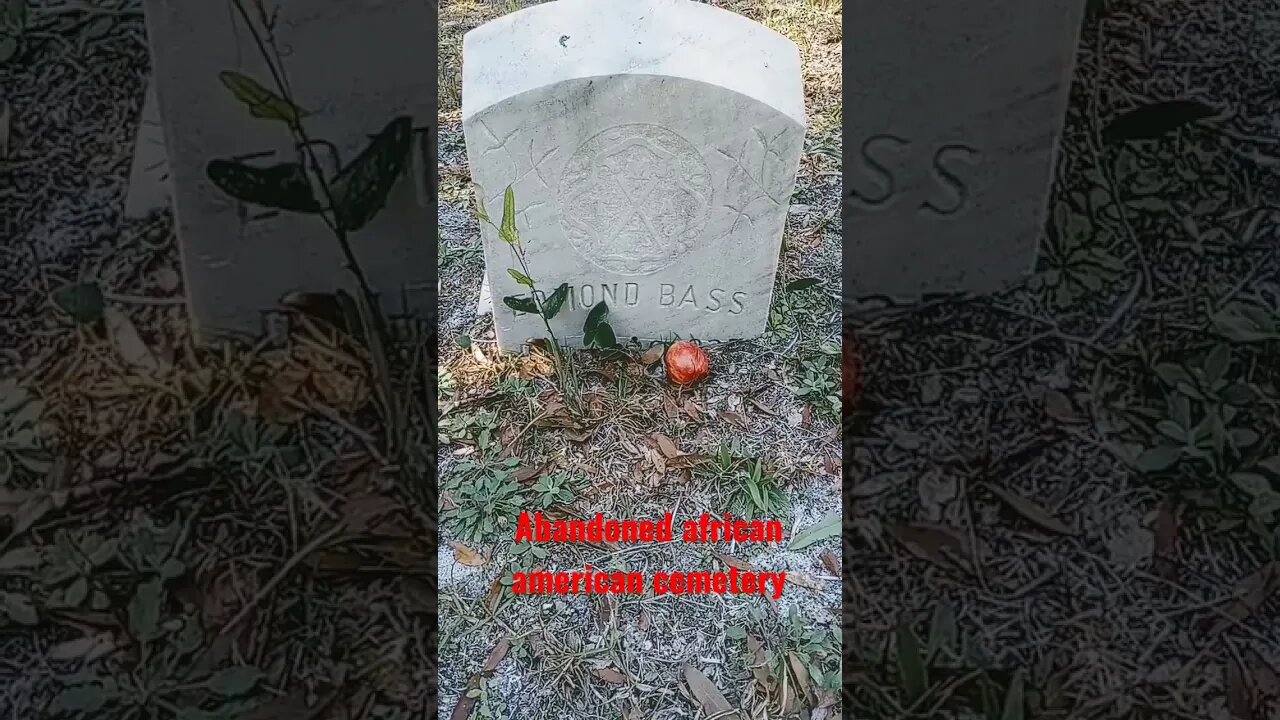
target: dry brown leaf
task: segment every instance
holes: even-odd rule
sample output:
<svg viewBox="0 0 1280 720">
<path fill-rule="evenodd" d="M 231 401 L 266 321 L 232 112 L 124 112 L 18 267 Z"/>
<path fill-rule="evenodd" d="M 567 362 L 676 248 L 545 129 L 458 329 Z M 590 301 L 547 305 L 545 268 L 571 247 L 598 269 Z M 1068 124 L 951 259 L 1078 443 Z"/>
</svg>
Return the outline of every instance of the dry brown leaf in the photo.
<svg viewBox="0 0 1280 720">
<path fill-rule="evenodd" d="M 655 450 L 647 450 L 647 456 L 651 464 L 660 476 L 666 473 L 666 461 L 663 455 L 659 452 Z"/>
<path fill-rule="evenodd" d="M 400 503 L 390 496 L 373 493 L 363 493 L 351 497 L 342 507 L 343 520 L 346 524 L 346 532 L 352 535 L 362 535 L 380 524 L 379 520 L 402 509 Z"/>
<path fill-rule="evenodd" d="M 660 361 L 665 351 L 665 345 L 661 344 L 655 344 L 643 353 L 641 357 L 641 362 L 645 365 L 651 365 Z"/>
<path fill-rule="evenodd" d="M 807 670 L 803 663 L 797 655 L 793 652 L 788 654 L 788 658 L 791 669 L 792 675 L 796 680 L 796 685 L 799 689 L 799 693 L 804 699 L 806 703 L 811 706 L 815 704 L 816 700 L 809 675 Z"/>
<path fill-rule="evenodd" d="M 947 567 L 957 567 L 971 573 L 971 555 L 966 541 L 955 531 L 942 525 L 921 525 L 908 526 L 894 525 L 885 529 L 910 552 L 920 558 Z"/>
<path fill-rule="evenodd" d="M 837 577 L 841 577 L 842 573 L 840 565 L 836 558 L 830 552 L 824 552 L 820 554 L 820 559 L 823 564 L 831 574 Z"/>
<path fill-rule="evenodd" d="M 667 459 L 678 457 L 681 453 L 677 446 L 671 439 L 664 435 L 659 433 L 655 433 L 651 437 L 654 441 L 661 452 Z"/>
<path fill-rule="evenodd" d="M 1232 653 L 1228 658 L 1225 670 L 1225 681 L 1228 710 L 1233 718 L 1240 720 L 1254 720 L 1254 711 L 1255 697 L 1249 681 L 1246 669 L 1240 664 Z"/>
<path fill-rule="evenodd" d="M 714 717 L 718 720 L 741 720 L 740 716 L 728 702 L 720 691 L 705 675 L 687 663 L 684 667 L 684 678 L 691 693 L 702 709 L 705 716 Z"/>
<path fill-rule="evenodd" d="M 758 572 L 757 568 L 746 562 L 738 558 L 725 554 L 713 551 L 712 555 L 727 566 L 735 568 L 743 572 Z M 790 572 L 787 577 L 790 578 Z"/>
<path fill-rule="evenodd" d="M 10 154 L 11 112 L 11 107 L 6 100 L 0 100 L 0 159 L 7 159 Z"/>
<path fill-rule="evenodd" d="M 1035 503 L 1028 499 L 1009 490 L 1000 487 L 992 483 L 988 483 L 986 487 L 1012 509 L 1027 520 L 1047 531 L 1064 535 L 1074 535 L 1074 531 Z"/>
<path fill-rule="evenodd" d="M 671 395 L 667 394 L 662 397 L 663 412 L 666 418 L 670 420 L 676 420 L 679 416 L 680 410 L 675 399 Z"/>
<path fill-rule="evenodd" d="M 812 405 L 806 405 L 802 408 L 801 415 L 801 427 L 809 427 L 812 422 Z"/>
<path fill-rule="evenodd" d="M 56 644 L 49 649 L 47 659 L 57 661 L 82 660 L 88 663 L 115 650 L 114 636 L 109 632 L 92 636 L 88 636 Z"/>
<path fill-rule="evenodd" d="M 526 483 L 536 479 L 541 473 L 544 467 L 540 466 L 522 466 L 518 468 L 514 476 L 515 480 L 520 483 Z"/>
<path fill-rule="evenodd" d="M 287 364 L 271 375 L 261 388 L 257 401 L 257 410 L 262 419 L 272 423 L 286 425 L 297 423 L 305 416 L 305 409 L 298 401 L 301 390 L 309 377 L 311 371 L 295 364 Z"/>
<path fill-rule="evenodd" d="M 651 625 L 651 616 L 647 610 L 642 610 L 637 620 L 637 627 L 642 632 L 647 632 Z"/>
<path fill-rule="evenodd" d="M 486 599 L 486 605 L 490 615 L 495 615 L 502 599 L 504 586 L 501 581 L 501 577 L 495 579 L 492 583 Z"/>
<path fill-rule="evenodd" d="M 1173 579 L 1177 572 L 1178 545 L 1180 530 L 1179 508 L 1173 498 L 1167 498 L 1158 509 L 1152 525 L 1154 540 L 1153 557 L 1157 574 L 1168 579 Z"/>
<path fill-rule="evenodd" d="M 1243 652 L 1248 658 L 1248 663 L 1256 691 L 1262 697 L 1272 699 L 1280 699 L 1280 677 L 1254 647 L 1246 647 Z"/>
<path fill-rule="evenodd" d="M 1209 633 L 1216 637 L 1237 622 L 1244 620 L 1251 615 L 1269 599 L 1271 595 L 1280 590 L 1280 561 L 1271 561 L 1254 573 L 1241 581 L 1235 593 L 1237 598 L 1225 611 L 1227 617 L 1220 620 Z"/>
<path fill-rule="evenodd" d="M 596 675 L 602 680 L 608 683 L 620 685 L 624 685 L 628 683 L 627 677 L 618 671 L 612 668 L 601 668 L 596 670 Z"/>
<path fill-rule="evenodd" d="M 612 617 L 613 607 L 613 601 L 607 596 L 602 596 L 597 606 L 598 617 L 601 625 L 607 625 Z"/>
<path fill-rule="evenodd" d="M 754 635 L 748 634 L 746 638 L 747 649 L 753 659 L 751 670 L 754 678 L 764 691 L 771 695 L 775 692 L 778 682 L 774 676 L 765 656 L 763 642 Z"/>
<path fill-rule="evenodd" d="M 695 422 L 701 421 L 702 411 L 691 399 L 686 399 L 683 408 L 686 414 Z"/>
<path fill-rule="evenodd" d="M 748 402 L 759 411 L 771 417 L 776 417 L 777 413 L 766 405 L 758 400 L 751 398 Z"/>
<path fill-rule="evenodd" d="M 481 671 L 476 673 L 470 678 L 467 689 L 459 699 L 450 715 L 450 720 L 467 720 L 470 716 L 477 701 L 476 698 L 468 697 L 468 693 L 479 688 L 482 677 L 487 674 L 492 673 L 509 651 L 510 643 L 508 637 L 503 637 L 490 653 Z"/>
<path fill-rule="evenodd" d="M 747 418 L 740 413 L 732 411 L 721 411 L 717 413 L 721 419 L 729 423 L 737 426 L 741 428 L 745 428 L 749 427 L 749 422 Z"/>
<path fill-rule="evenodd" d="M 840 478 L 842 473 L 842 468 L 840 459 L 835 457 L 829 457 L 824 458 L 824 469 L 826 473 L 835 477 Z"/>
<path fill-rule="evenodd" d="M 364 405 L 370 396 L 369 387 L 362 372 L 354 364 L 343 365 L 324 362 L 310 373 L 309 379 L 312 387 L 326 405 L 345 412 L 354 412 Z"/>
<path fill-rule="evenodd" d="M 488 563 L 488 559 L 478 552 L 460 543 L 453 541 L 449 541 L 448 545 L 454 549 L 457 561 L 461 564 L 472 567 L 483 567 Z"/>
<path fill-rule="evenodd" d="M 569 440 L 575 442 L 584 442 L 592 436 L 593 432 L 592 430 L 579 430 L 565 429 L 564 436 Z"/>
<path fill-rule="evenodd" d="M 666 464 L 668 468 L 686 469 L 710 462 L 713 458 L 704 454 L 684 454 L 669 460 Z"/>
<path fill-rule="evenodd" d="M 820 592 L 825 590 L 824 584 L 820 581 L 802 572 L 791 571 L 786 574 L 786 581 L 788 585 L 794 585 Z"/>
<path fill-rule="evenodd" d="M 1053 419 L 1069 424 L 1084 422 L 1088 419 L 1077 412 L 1071 400 L 1061 392 L 1051 389 L 1045 389 L 1043 397 L 1046 413 Z"/>
<path fill-rule="evenodd" d="M 126 314 L 111 305 L 103 309 L 102 316 L 106 330 L 117 352 L 126 365 L 150 372 L 159 371 L 159 363 L 141 337 L 136 327 Z"/>
<path fill-rule="evenodd" d="M 490 673 L 494 671 L 507 654 L 510 648 L 509 638 L 503 637 L 488 656 L 484 665 L 483 672 Z"/>
</svg>

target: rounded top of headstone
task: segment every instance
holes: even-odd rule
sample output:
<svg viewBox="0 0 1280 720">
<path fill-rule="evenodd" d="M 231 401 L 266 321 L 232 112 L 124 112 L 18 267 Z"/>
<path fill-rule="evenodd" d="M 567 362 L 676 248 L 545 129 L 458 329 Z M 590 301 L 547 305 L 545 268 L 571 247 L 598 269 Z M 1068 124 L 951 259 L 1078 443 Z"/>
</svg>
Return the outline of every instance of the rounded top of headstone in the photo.
<svg viewBox="0 0 1280 720">
<path fill-rule="evenodd" d="M 511 96 L 570 79 L 626 74 L 678 77 L 716 85 L 766 103 L 805 127 L 801 58 L 797 46 L 779 33 L 736 13 L 690 0 L 554 0 L 503 16 L 468 32 L 464 37 L 462 110 L 464 120 Z"/>
</svg>

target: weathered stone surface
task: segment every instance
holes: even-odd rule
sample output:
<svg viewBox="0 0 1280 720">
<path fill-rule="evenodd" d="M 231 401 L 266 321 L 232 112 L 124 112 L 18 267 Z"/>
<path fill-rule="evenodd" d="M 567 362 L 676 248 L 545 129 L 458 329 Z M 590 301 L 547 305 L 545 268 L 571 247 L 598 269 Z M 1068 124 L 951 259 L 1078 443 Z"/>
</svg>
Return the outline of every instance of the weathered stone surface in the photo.
<svg viewBox="0 0 1280 720">
<path fill-rule="evenodd" d="M 1013 0 L 975 0 L 963 3 L 935 0 L 905 4 L 879 0 L 851 0 L 844 9 L 856 19 L 845 80 L 846 162 L 850 164 L 846 194 L 853 196 L 846 217 L 849 238 L 843 254 L 851 295 L 881 295 L 910 300 L 929 293 L 998 291 L 1022 280 L 1034 265 L 1050 187 L 1057 143 L 1063 122 L 1085 0 L 1046 0 L 1033 5 Z"/>
<path fill-rule="evenodd" d="M 544 293 L 567 281 L 572 289 L 568 303 L 552 324 L 565 344 L 580 345 L 582 324 L 592 304 L 607 301 L 617 337 L 731 339 L 761 334 L 767 321 L 782 234 L 803 143 L 805 116 L 799 51 L 787 38 L 735 13 L 685 0 L 559 0 L 507 15 L 467 34 L 463 50 L 463 122 L 471 175 L 495 224 L 500 218 L 505 187 L 514 187 L 518 226 L 533 278 Z M 514 312 L 501 298 L 528 292 L 506 272 L 519 264 L 493 228 L 481 226 L 499 346 L 509 350 L 547 334 L 538 317 Z"/>
<path fill-rule="evenodd" d="M 205 167 L 212 159 L 235 159 L 264 166 L 299 161 L 301 154 L 285 123 L 256 117 L 218 79 L 223 70 L 241 72 L 269 88 L 276 87 L 249 30 L 231 3 L 196 0 L 147 0 L 145 7 L 159 109 L 169 163 L 176 223 L 193 320 L 201 341 L 228 333 L 257 335 L 278 320 L 279 298 L 293 291 L 320 292 L 354 288 L 338 245 L 319 216 L 275 211 L 234 201 L 208 180 Z M 435 14 L 429 3 L 382 0 L 355 4 L 338 0 L 299 0 L 281 5 L 275 31 L 294 98 L 306 112 L 305 122 L 311 139 L 332 142 L 342 163 L 350 162 L 393 117 L 410 114 L 417 129 L 434 123 L 429 75 L 422 70 L 422 43 L 434 33 Z M 426 186 L 425 133 L 417 133 L 414 162 L 391 192 L 382 214 L 350 238 L 356 254 L 389 315 L 426 317 L 432 308 L 429 278 L 433 275 L 434 249 L 430 236 L 434 213 Z M 321 148 L 322 162 L 334 159 Z M 255 3 L 244 2 L 252 16 Z"/>
</svg>

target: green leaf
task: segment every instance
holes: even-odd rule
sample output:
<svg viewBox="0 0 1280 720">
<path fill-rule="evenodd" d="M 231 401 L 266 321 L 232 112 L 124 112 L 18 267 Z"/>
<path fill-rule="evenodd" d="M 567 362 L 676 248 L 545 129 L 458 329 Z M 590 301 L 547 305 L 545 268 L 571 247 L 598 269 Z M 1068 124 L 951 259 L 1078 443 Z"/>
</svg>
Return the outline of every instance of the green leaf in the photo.
<svg viewBox="0 0 1280 720">
<path fill-rule="evenodd" d="M 785 289 L 789 292 L 796 292 L 811 288 L 822 284 L 822 280 L 815 278 L 805 278 L 789 282 Z"/>
<path fill-rule="evenodd" d="M 1195 385 L 1195 381 L 1185 369 L 1177 364 L 1169 363 L 1162 363 L 1155 366 L 1154 370 L 1158 377 L 1168 386 L 1175 387 L 1181 383 L 1193 386 Z"/>
<path fill-rule="evenodd" d="M 1251 515 L 1267 523 L 1271 522 L 1274 515 L 1280 508 L 1280 493 L 1269 491 L 1255 497 L 1251 503 L 1248 510 Z"/>
<path fill-rule="evenodd" d="M 1245 302 L 1237 302 L 1231 304 L 1215 315 L 1213 321 L 1218 332 L 1226 338 L 1239 342 L 1263 342 L 1280 338 L 1280 333 L 1275 320 L 1266 309 Z"/>
<path fill-rule="evenodd" d="M 159 636 L 160 612 L 163 590 L 160 579 L 153 579 L 139 585 L 134 596 L 128 604 L 128 616 L 130 629 L 134 637 L 142 642 L 154 639 Z"/>
<path fill-rule="evenodd" d="M 341 228 L 350 232 L 358 231 L 370 222 L 384 207 L 389 194 L 407 165 L 413 136 L 412 117 L 400 116 L 390 121 L 384 128 L 354 160 L 340 171 L 331 184 L 335 206 L 334 210 Z"/>
<path fill-rule="evenodd" d="M 1243 406 L 1249 404 L 1255 398 L 1255 394 L 1250 386 L 1242 383 L 1237 383 L 1227 387 L 1222 391 L 1221 396 L 1223 400 L 1230 405 L 1239 406 Z"/>
<path fill-rule="evenodd" d="M 512 278 L 519 284 L 528 287 L 532 289 L 534 286 L 534 281 L 526 275 L 519 271 L 511 268 L 510 267 L 507 271 Z"/>
<path fill-rule="evenodd" d="M 106 689 L 96 684 L 87 684 L 67 688 L 58 693 L 51 702 L 49 710 L 61 712 L 82 712 L 91 713 L 96 712 L 105 706 L 110 697 Z"/>
<path fill-rule="evenodd" d="M 92 282 L 67 285 L 51 293 L 51 298 L 55 305 L 68 314 L 77 322 L 83 324 L 89 324 L 98 320 L 102 315 L 104 307 L 104 297 L 98 284 Z"/>
<path fill-rule="evenodd" d="M 1186 442 L 1186 431 L 1176 423 L 1170 420 L 1162 420 L 1156 424 L 1157 431 L 1169 438 L 1177 442 Z"/>
<path fill-rule="evenodd" d="M 1196 101 L 1176 100 L 1146 105 L 1125 113 L 1112 120 L 1103 130 L 1102 138 L 1107 145 L 1114 145 L 1128 141 L 1157 139 L 1171 133 L 1184 126 L 1215 115 L 1216 111 L 1211 107 Z"/>
<path fill-rule="evenodd" d="M 925 695 L 929 687 L 928 671 L 921 654 L 919 642 L 914 632 L 908 624 L 904 622 L 897 627 L 897 662 L 904 695 L 904 706 L 913 705 Z"/>
<path fill-rule="evenodd" d="M 1158 472 L 1168 469 L 1178 462 L 1182 453 L 1182 449 L 1176 446 L 1162 445 L 1147 450 L 1141 454 L 1137 460 L 1138 469 L 1144 472 Z"/>
<path fill-rule="evenodd" d="M 608 316 L 609 310 L 605 301 L 600 301 L 590 311 L 584 323 L 583 329 L 585 336 L 590 337 L 594 335 L 596 330 L 602 322 L 604 322 Z"/>
<path fill-rule="evenodd" d="M 1015 671 L 1006 695 L 1001 720 L 1023 720 L 1024 716 L 1025 706 L 1023 687 L 1024 683 L 1022 669 Z"/>
<path fill-rule="evenodd" d="M 1252 497 L 1256 497 L 1265 493 L 1272 492 L 1271 483 L 1267 478 L 1259 474 L 1246 472 L 1236 472 L 1229 477 L 1235 485 L 1243 492 Z"/>
<path fill-rule="evenodd" d="M 1223 343 L 1217 345 L 1205 360 L 1204 371 L 1210 384 L 1222 378 L 1229 368 L 1231 359 L 1231 350 L 1229 345 Z"/>
<path fill-rule="evenodd" d="M 159 573 L 162 578 L 169 579 L 177 578 L 186 572 L 186 566 L 182 561 L 176 558 L 169 558 L 163 563 L 159 569 Z"/>
<path fill-rule="evenodd" d="M 302 165 L 295 163 L 283 163 L 267 167 L 256 167 L 238 161 L 216 159 L 209 162 L 206 168 L 206 174 L 210 181 L 225 193 L 237 200 L 270 208 L 305 213 L 320 213 L 324 207 L 314 196 L 309 179 Z"/>
<path fill-rule="evenodd" d="M 207 687 L 213 692 L 224 697 L 235 697 L 243 695 L 251 691 L 264 675 L 259 669 L 251 666 L 232 666 L 214 673 L 207 681 Z"/>
<path fill-rule="evenodd" d="M 20 38 L 15 34 L 4 34 L 0 36 L 0 66 L 2 66 L 16 56 L 20 49 Z"/>
<path fill-rule="evenodd" d="M 789 547 L 792 551 L 805 548 L 830 537 L 839 535 L 841 530 L 841 515 L 839 511 L 830 511 L 821 520 L 799 532 L 794 536 Z"/>
<path fill-rule="evenodd" d="M 24 29 L 26 24 L 28 7 L 28 0 L 5 0 L 3 5 L 0 9 L 0 27 L 7 27 L 18 30 Z"/>
<path fill-rule="evenodd" d="M 1231 430 L 1229 434 L 1232 445 L 1236 448 L 1241 449 L 1250 447 L 1256 443 L 1259 439 L 1258 433 L 1250 429 L 1244 428 L 1236 428 Z"/>
<path fill-rule="evenodd" d="M 67 589 L 63 599 L 66 604 L 71 607 L 79 607 L 89 595 L 89 588 L 87 578 L 83 577 L 77 577 Z"/>
<path fill-rule="evenodd" d="M 503 302 L 509 307 L 518 312 L 533 314 L 538 314 L 538 309 L 532 298 L 517 296 L 508 296 L 503 298 Z"/>
<path fill-rule="evenodd" d="M 504 201 L 503 214 L 499 230 L 499 235 L 501 239 L 509 244 L 515 245 L 519 243 L 519 238 L 516 226 L 516 218 L 515 199 L 513 190 L 511 186 L 507 186 L 504 196 Z"/>
<path fill-rule="evenodd" d="M 937 652 L 943 650 L 951 650 L 958 637 L 958 630 L 955 612 L 949 603 L 941 602 L 935 609 L 931 617 L 930 630 L 927 645 L 926 654 L 931 657 Z"/>
<path fill-rule="evenodd" d="M 606 349 L 612 349 L 617 347 L 618 343 L 613 329 L 610 323 L 602 321 L 597 326 L 592 334 L 586 340 L 586 344 L 591 347 Z"/>
<path fill-rule="evenodd" d="M 0 593 L 0 608 L 13 621 L 24 626 L 34 626 L 39 624 L 39 616 L 30 598 L 25 595 L 14 593 Z"/>
<path fill-rule="evenodd" d="M 551 320 L 558 314 L 568 297 L 570 289 L 568 283 L 562 283 L 543 303 L 543 310 L 544 316 L 547 320 Z"/>
<path fill-rule="evenodd" d="M 295 126 L 302 117 L 308 116 L 308 112 L 291 103 L 244 74 L 232 71 L 221 72 L 219 78 L 235 97 L 249 107 L 251 114 L 258 118 L 276 120 Z"/>
</svg>

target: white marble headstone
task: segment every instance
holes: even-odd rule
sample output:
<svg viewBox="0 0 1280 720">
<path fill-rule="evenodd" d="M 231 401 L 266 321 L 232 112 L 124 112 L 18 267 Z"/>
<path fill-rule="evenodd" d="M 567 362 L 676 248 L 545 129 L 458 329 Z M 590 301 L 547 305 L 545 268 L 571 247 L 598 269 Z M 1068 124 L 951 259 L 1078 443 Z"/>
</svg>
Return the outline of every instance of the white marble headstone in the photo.
<svg viewBox="0 0 1280 720">
<path fill-rule="evenodd" d="M 204 0 L 147 0 L 145 6 L 155 90 L 168 158 L 175 217 L 191 311 L 198 338 L 203 341 L 227 334 L 258 336 L 279 321 L 280 298 L 293 291 L 322 292 L 354 288 L 339 247 L 319 216 L 276 211 L 237 202 L 209 181 L 205 167 L 213 159 L 233 159 L 265 165 L 299 161 L 299 150 L 284 123 L 253 117 L 218 78 L 223 71 L 237 71 L 273 89 L 271 73 L 233 3 Z M 305 120 L 311 138 L 333 142 L 341 162 L 350 162 L 395 116 L 410 115 L 416 129 L 433 124 L 432 79 L 422 68 L 422 45 L 435 32 L 435 12 L 430 3 L 394 0 L 354 3 L 337 0 L 298 0 L 279 4 L 275 32 L 295 100 L 308 114 Z M 426 191 L 425 132 L 415 137 L 415 159 L 393 190 L 380 216 L 351 236 L 355 253 L 390 318 L 427 317 L 434 308 L 428 279 L 434 274 L 431 235 L 434 211 Z M 255 2 L 244 0 L 252 15 Z"/>
<path fill-rule="evenodd" d="M 1085 0 L 1000 0 L 888 2 L 884 0 L 847 0 L 845 10 L 855 18 L 844 87 L 849 207 L 845 217 L 850 237 L 843 250 L 849 294 L 857 296 L 883 295 L 908 301 L 932 293 L 999 291 L 1022 280 L 1034 265 L 1043 226 L 1058 140 L 1063 125 Z"/>
<path fill-rule="evenodd" d="M 552 324 L 565 344 L 581 345 L 583 320 L 594 303 L 607 301 L 617 338 L 665 339 L 669 338 L 730 339 L 757 336 L 766 326 L 783 230 L 803 143 L 805 114 L 799 51 L 788 39 L 738 14 L 688 0 L 558 0 L 506 15 L 466 34 L 463 47 L 463 124 L 471 175 L 495 224 L 500 220 L 506 186 L 514 187 L 518 228 L 538 289 L 549 292 L 564 281 L 572 287 L 568 302 Z M 514 312 L 501 298 L 527 292 L 506 271 L 518 267 L 510 249 L 491 227 L 481 226 L 498 343 L 507 350 L 547 335 L 538 317 Z"/>
</svg>

